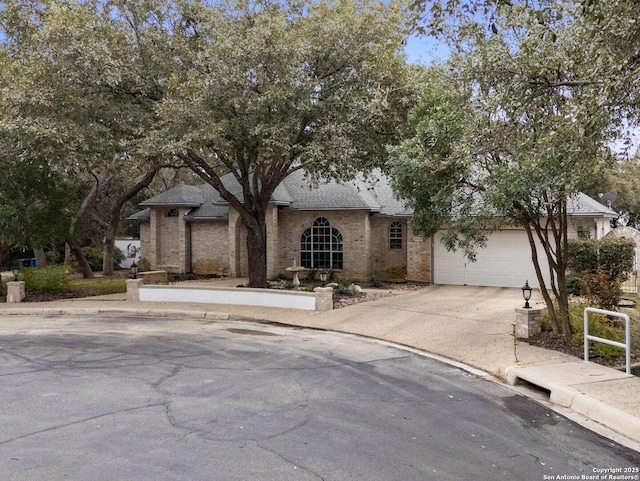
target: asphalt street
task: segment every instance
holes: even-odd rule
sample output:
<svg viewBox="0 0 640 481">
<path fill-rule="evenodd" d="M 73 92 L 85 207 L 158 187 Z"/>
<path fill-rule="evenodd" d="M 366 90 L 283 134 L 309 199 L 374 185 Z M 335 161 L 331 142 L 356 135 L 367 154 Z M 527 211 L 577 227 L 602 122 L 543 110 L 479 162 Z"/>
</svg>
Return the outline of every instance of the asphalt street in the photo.
<svg viewBox="0 0 640 481">
<path fill-rule="evenodd" d="M 572 479 L 614 479 L 599 477 L 618 469 L 630 479 L 640 479 L 640 453 L 624 448 L 581 427 L 515 391 L 464 370 L 397 347 L 349 335 L 236 321 L 102 316 L 49 318 L 12 316 L 0 322 L 0 479 L 21 481 L 100 480 L 382 480 L 538 480 L 577 476 Z"/>
</svg>

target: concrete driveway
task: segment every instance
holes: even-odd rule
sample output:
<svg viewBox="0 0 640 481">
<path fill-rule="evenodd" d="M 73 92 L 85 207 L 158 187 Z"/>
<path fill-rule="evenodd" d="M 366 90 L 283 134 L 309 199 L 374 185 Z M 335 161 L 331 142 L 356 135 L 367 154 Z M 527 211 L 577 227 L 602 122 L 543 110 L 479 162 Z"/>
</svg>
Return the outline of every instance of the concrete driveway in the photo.
<svg viewBox="0 0 640 481">
<path fill-rule="evenodd" d="M 574 361 L 573 357 L 557 352 L 534 347 L 524 342 L 514 343 L 513 326 L 515 319 L 515 309 L 523 306 L 522 293 L 520 289 L 455 286 L 427 286 L 421 290 L 395 295 L 376 301 L 354 305 L 347 308 L 309 316 L 304 323 L 308 326 L 343 331 L 374 337 L 417 348 L 464 363 L 504 379 L 506 369 L 516 364 Z M 541 300 L 534 297 L 531 304 L 542 306 Z"/>
</svg>

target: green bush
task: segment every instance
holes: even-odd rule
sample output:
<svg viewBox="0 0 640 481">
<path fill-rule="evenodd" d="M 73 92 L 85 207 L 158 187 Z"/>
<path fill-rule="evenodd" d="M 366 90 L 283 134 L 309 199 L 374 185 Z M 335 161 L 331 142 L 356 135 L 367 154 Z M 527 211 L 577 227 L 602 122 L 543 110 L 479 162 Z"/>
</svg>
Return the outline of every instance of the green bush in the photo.
<svg viewBox="0 0 640 481">
<path fill-rule="evenodd" d="M 611 310 L 616 310 L 622 295 L 621 285 L 619 280 L 611 277 L 610 273 L 601 266 L 594 272 L 590 272 L 584 273 L 581 279 L 581 293 L 586 297 L 588 304 L 602 309 Z"/>
<path fill-rule="evenodd" d="M 72 281 L 71 290 L 76 293 L 78 297 L 87 296 L 93 296 L 126 292 L 126 279 L 118 278 L 114 278 L 112 279 L 93 279 L 87 280 L 87 279 Z"/>
<path fill-rule="evenodd" d="M 145 258 L 141 257 L 138 262 L 139 273 L 140 272 L 147 272 L 151 270 L 151 266 L 149 261 Z"/>
<path fill-rule="evenodd" d="M 95 246 L 86 246 L 81 249 L 92 271 L 96 272 L 103 270 L 103 249 Z M 113 266 L 114 270 L 119 269 L 120 263 L 126 259 L 125 255 L 117 246 L 114 250 L 113 261 Z M 77 259 L 73 258 L 70 265 L 76 270 L 78 269 Z"/>
<path fill-rule="evenodd" d="M 567 290 L 570 295 L 577 296 L 581 295 L 582 278 L 576 275 L 572 275 L 566 277 Z"/>
<path fill-rule="evenodd" d="M 628 273 L 632 271 L 634 266 L 635 252 L 635 243 L 632 239 L 626 238 L 622 238 L 609 237 L 600 240 L 588 239 L 570 239 L 568 245 L 568 267 L 578 273 L 582 273 L 586 272 L 595 273 L 599 267 L 609 272 L 611 278 L 621 281 L 626 280 Z"/>
<path fill-rule="evenodd" d="M 589 316 L 589 334 L 595 336 L 619 342 L 624 342 L 624 333 L 621 328 L 615 325 L 615 321 L 612 321 L 604 315 L 591 313 Z M 587 306 L 583 304 L 575 304 L 570 306 L 569 310 L 571 327 L 573 332 L 572 337 L 573 342 L 580 343 L 584 342 L 584 310 Z M 590 342 L 590 347 L 598 355 L 604 359 L 610 359 L 624 354 L 624 350 L 620 348 L 599 342 Z"/>
<path fill-rule="evenodd" d="M 595 271 L 598 267 L 599 263 L 598 256 L 598 241 L 591 239 L 569 239 L 568 244 L 568 267 L 578 273 Z"/>
<path fill-rule="evenodd" d="M 605 268 L 610 272 L 612 278 L 617 280 L 623 282 L 627 279 L 630 272 L 633 271 L 634 265 L 636 244 L 632 239 L 628 238 L 605 237 L 600 241 L 599 248 L 599 264 Z"/>
<path fill-rule="evenodd" d="M 72 285 L 72 281 L 68 276 L 63 266 L 49 266 L 41 268 L 24 268 L 21 272 L 21 278 L 25 283 L 26 292 L 37 293 L 46 293 L 59 294 L 73 291 Z"/>
</svg>

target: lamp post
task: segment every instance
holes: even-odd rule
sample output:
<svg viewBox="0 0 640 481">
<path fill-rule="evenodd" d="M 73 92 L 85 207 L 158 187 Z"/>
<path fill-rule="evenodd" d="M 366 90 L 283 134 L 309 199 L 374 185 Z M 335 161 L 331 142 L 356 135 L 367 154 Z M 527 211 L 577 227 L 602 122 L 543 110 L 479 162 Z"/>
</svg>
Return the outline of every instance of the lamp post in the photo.
<svg viewBox="0 0 640 481">
<path fill-rule="evenodd" d="M 532 293 L 532 289 L 529 285 L 527 280 L 525 284 L 522 288 L 523 297 L 525 301 L 524 309 L 528 309 L 532 307 L 529 305 L 529 301 L 531 298 Z"/>
<path fill-rule="evenodd" d="M 320 270 L 319 274 L 322 285 L 324 287 L 326 283 L 328 273 L 327 272 L 325 269 L 321 269 L 323 270 Z"/>
<path fill-rule="evenodd" d="M 133 279 L 137 279 L 138 267 L 138 266 L 134 260 L 130 267 Z"/>
<path fill-rule="evenodd" d="M 14 281 L 16 281 L 17 282 L 19 277 L 20 269 L 19 265 L 17 265 L 13 267 L 12 272 L 14 277 Z"/>
</svg>

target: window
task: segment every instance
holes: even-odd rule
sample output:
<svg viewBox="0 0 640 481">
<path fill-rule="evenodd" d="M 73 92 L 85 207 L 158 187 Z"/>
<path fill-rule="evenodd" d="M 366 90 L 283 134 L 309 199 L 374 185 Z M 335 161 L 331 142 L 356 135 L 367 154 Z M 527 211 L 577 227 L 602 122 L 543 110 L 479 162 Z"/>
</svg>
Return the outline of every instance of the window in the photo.
<svg viewBox="0 0 640 481">
<path fill-rule="evenodd" d="M 304 231 L 301 237 L 301 263 L 303 267 L 318 269 L 343 269 L 343 242 L 341 233 L 336 229 L 331 227 L 327 219 L 320 217 L 315 220 L 312 227 Z"/>
<path fill-rule="evenodd" d="M 166 217 L 177 217 L 179 216 L 178 209 L 174 208 L 170 208 L 166 213 Z"/>
<path fill-rule="evenodd" d="M 591 237 L 591 233 L 588 227 L 582 226 L 578 226 L 577 229 L 577 235 L 579 239 L 590 239 Z"/>
<path fill-rule="evenodd" d="M 403 245 L 403 238 L 402 225 L 400 221 L 395 221 L 390 224 L 389 231 L 389 249 L 402 249 Z"/>
</svg>

